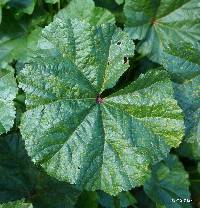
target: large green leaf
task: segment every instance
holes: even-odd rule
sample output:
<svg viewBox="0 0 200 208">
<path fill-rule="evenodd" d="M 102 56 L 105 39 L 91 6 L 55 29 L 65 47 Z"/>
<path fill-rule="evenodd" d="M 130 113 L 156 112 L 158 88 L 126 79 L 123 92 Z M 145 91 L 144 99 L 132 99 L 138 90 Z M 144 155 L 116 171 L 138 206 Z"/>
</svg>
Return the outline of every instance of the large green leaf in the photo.
<svg viewBox="0 0 200 208">
<path fill-rule="evenodd" d="M 23 201 L 25 200 L 19 200 L 21 201 L 9 202 L 4 204 L 0 204 L 0 208 L 33 208 L 32 204 L 31 203 L 27 203 Z"/>
<path fill-rule="evenodd" d="M 4 133 L 9 131 L 12 126 L 13 126 L 15 117 L 15 110 L 14 103 L 13 101 L 16 96 L 17 92 L 17 86 L 16 81 L 14 77 L 14 72 L 12 69 L 8 68 L 9 69 L 0 69 L 0 134 Z"/>
<path fill-rule="evenodd" d="M 182 112 L 173 97 L 173 87 L 166 71 L 153 71 L 141 76 L 138 80 L 127 87 L 115 93 L 104 98 L 101 97 L 105 89 L 112 88 L 123 73 L 129 66 L 127 57 L 133 54 L 133 45 L 127 34 L 118 29 L 113 25 L 108 24 L 101 26 L 93 27 L 88 24 L 74 20 L 63 21 L 58 18 L 44 29 L 41 41 L 39 43 L 38 56 L 34 57 L 26 64 L 19 77 L 20 86 L 26 93 L 27 111 L 22 118 L 21 130 L 28 152 L 34 162 L 40 164 L 52 176 L 64 181 L 68 181 L 89 190 L 101 189 L 108 193 L 115 195 L 122 190 L 128 190 L 143 183 L 149 171 L 149 164 L 166 156 L 172 146 L 179 146 L 183 134 L 183 119 Z"/>
<path fill-rule="evenodd" d="M 115 21 L 114 15 L 113 15 L 107 10 L 99 7 L 95 7 L 93 0 L 72 0 L 67 7 L 61 10 L 56 16 L 62 19 L 73 18 L 78 18 L 78 19 L 86 21 L 93 25 L 98 25 L 106 23 L 114 23 Z"/>
<path fill-rule="evenodd" d="M 126 25 L 126 29 L 129 33 L 131 38 L 141 40 L 139 43 L 137 48 L 138 52 L 144 55 L 148 55 L 153 61 L 159 62 L 162 55 L 163 50 L 167 48 L 169 44 L 174 44 L 178 42 L 181 44 L 186 43 L 196 44 L 197 41 L 200 41 L 200 9 L 199 0 L 126 0 L 124 11 L 125 15 L 127 19 Z"/>
<path fill-rule="evenodd" d="M 25 151 L 23 142 L 18 134 L 8 134 L 10 135 L 0 137 L 0 196 L 0 202 L 4 202 L 3 203 L 23 198 L 27 199 L 33 203 L 34 207 L 38 208 L 42 208 L 46 207 L 51 208 L 65 207 L 70 208 L 74 207 L 74 205 L 79 194 L 79 192 L 70 185 L 62 182 L 59 182 L 53 178 L 49 177 L 34 166 L 29 159 Z"/>
<path fill-rule="evenodd" d="M 152 169 L 152 173 L 151 178 L 146 181 L 144 185 L 144 189 L 147 195 L 156 203 L 162 205 L 167 208 L 180 208 L 185 207 L 183 208 L 191 207 L 190 200 L 190 198 L 188 174 L 184 169 L 183 165 L 182 164 L 175 155 L 169 155 L 165 160 L 155 165 Z"/>
<path fill-rule="evenodd" d="M 171 45 L 170 48 L 166 51 L 162 61 L 163 66 L 170 72 L 174 81 L 175 96 L 179 103 L 179 104 L 184 111 L 185 117 L 185 127 L 186 125 L 185 134 L 185 138 L 184 142 L 181 146 L 181 153 L 185 152 L 186 156 L 192 157 L 195 159 L 200 159 L 200 98 L 200 49 L 196 47 L 186 44 L 185 46 L 184 44 L 180 46 L 176 45 Z"/>
</svg>

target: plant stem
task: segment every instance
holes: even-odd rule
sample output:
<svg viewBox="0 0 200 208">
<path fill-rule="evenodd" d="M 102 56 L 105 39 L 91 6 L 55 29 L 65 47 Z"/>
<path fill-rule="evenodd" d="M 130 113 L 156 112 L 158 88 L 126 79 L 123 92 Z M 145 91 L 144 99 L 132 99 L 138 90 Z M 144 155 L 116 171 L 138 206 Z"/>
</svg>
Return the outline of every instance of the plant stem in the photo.
<svg viewBox="0 0 200 208">
<path fill-rule="evenodd" d="M 145 56 L 141 54 L 142 55 L 137 56 L 139 57 L 134 58 L 134 61 L 138 61 L 144 58 Z"/>
<path fill-rule="evenodd" d="M 190 181 L 193 183 L 200 183 L 200 179 L 191 179 Z"/>
<path fill-rule="evenodd" d="M 61 5 L 60 0 L 58 0 L 58 12 L 61 8 Z"/>
<path fill-rule="evenodd" d="M 116 208 L 120 208 L 120 200 L 118 196 L 115 196 L 114 199 L 114 207 Z"/>
</svg>

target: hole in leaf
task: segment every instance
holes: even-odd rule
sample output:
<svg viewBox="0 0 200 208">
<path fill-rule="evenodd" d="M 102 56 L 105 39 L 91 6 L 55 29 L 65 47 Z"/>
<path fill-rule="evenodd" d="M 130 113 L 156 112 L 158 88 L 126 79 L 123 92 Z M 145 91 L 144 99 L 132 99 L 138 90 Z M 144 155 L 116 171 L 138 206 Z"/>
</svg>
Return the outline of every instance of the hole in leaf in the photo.
<svg viewBox="0 0 200 208">
<path fill-rule="evenodd" d="M 121 42 L 119 41 L 118 40 L 117 45 L 121 45 Z"/>
<path fill-rule="evenodd" d="M 129 60 L 130 66 L 121 76 L 115 85 L 111 88 L 105 89 L 101 94 L 101 98 L 105 98 L 110 95 L 118 91 L 119 90 L 124 88 L 130 84 L 135 80 L 137 80 L 140 74 L 143 73 L 143 74 L 147 72 L 149 69 L 153 69 L 158 67 L 159 65 L 152 62 L 147 58 L 145 57 L 140 58 L 141 54 L 139 54 L 136 52 L 135 56 L 127 59 L 128 62 Z"/>
<path fill-rule="evenodd" d="M 128 58 L 126 57 L 124 57 L 124 64 L 126 64 L 128 60 Z"/>
</svg>

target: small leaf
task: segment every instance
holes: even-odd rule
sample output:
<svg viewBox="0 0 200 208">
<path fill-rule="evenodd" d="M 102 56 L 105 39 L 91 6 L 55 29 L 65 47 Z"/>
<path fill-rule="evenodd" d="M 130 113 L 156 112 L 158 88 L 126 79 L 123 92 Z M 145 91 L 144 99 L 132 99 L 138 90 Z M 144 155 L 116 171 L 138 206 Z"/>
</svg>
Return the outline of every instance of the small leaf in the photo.
<svg viewBox="0 0 200 208">
<path fill-rule="evenodd" d="M 106 97 L 102 97 L 103 91 L 114 86 L 122 74 L 129 68 L 128 58 L 126 64 L 123 59 L 132 55 L 134 51 L 132 42 L 125 33 L 113 25 L 107 24 L 100 26 L 94 26 L 75 20 L 62 21 L 58 18 L 42 31 L 43 36 L 38 45 L 38 55 L 29 60 L 20 74 L 19 78 L 20 86 L 26 93 L 27 112 L 24 114 L 21 125 L 21 132 L 25 141 L 27 151 L 35 163 L 39 164 L 51 175 L 62 181 L 66 181 L 91 191 L 100 189 L 114 196 L 123 190 L 128 190 L 143 183 L 149 172 L 149 164 L 162 159 L 169 151 L 171 147 L 176 147 L 180 144 L 183 134 L 183 119 L 182 112 L 173 97 L 174 92 L 167 71 L 152 71 L 144 75 L 127 87 Z"/>
<path fill-rule="evenodd" d="M 186 202 L 190 200 L 190 198 L 188 174 L 184 169 L 184 168 L 182 164 L 175 155 L 169 155 L 165 160 L 153 166 L 151 178 L 146 181 L 144 185 L 144 189 L 146 193 L 154 202 L 163 207 L 168 207 L 166 208 L 175 207 L 182 207 L 183 202 L 184 203 L 184 207 L 191 207 L 190 203 Z M 167 168 L 169 171 L 165 172 Z"/>
<path fill-rule="evenodd" d="M 113 14 L 107 10 L 99 7 L 95 7 L 93 0 L 72 0 L 67 7 L 61 10 L 56 16 L 57 17 L 64 20 L 66 19 L 73 18 L 71 19 L 75 18 L 89 22 L 92 25 L 98 25 L 106 23 L 115 23 L 115 19 Z"/>
</svg>

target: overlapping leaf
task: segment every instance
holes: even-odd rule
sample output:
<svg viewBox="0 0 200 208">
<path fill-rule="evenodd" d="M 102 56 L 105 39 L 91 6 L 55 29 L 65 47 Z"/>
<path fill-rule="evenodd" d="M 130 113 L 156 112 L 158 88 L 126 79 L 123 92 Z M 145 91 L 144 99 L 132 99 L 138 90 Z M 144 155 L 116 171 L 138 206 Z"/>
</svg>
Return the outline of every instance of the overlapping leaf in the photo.
<svg viewBox="0 0 200 208">
<path fill-rule="evenodd" d="M 174 85 L 176 99 L 177 99 L 181 107 L 184 111 L 185 115 L 185 120 L 186 132 L 185 139 L 186 145 L 184 142 L 181 146 L 181 153 L 185 152 L 186 155 L 193 158 L 198 159 L 200 158 L 200 98 L 200 50 L 196 47 L 189 45 L 183 45 L 178 46 L 177 43 L 175 46 L 171 46 L 170 50 L 166 51 L 162 61 L 162 63 L 166 69 L 170 72 L 175 82 Z"/>
<path fill-rule="evenodd" d="M 34 166 L 29 159 L 25 151 L 23 142 L 18 134 L 8 134 L 10 135 L 0 137 L 0 147 L 1 151 L 0 154 L 0 203 L 5 203 L 9 201 L 17 200 L 23 198 L 27 199 L 33 203 L 34 207 L 39 208 L 49 207 L 48 208 L 66 207 L 73 208 L 79 193 L 79 192 L 71 186 L 63 182 L 59 182 L 53 178 L 49 177 Z M 11 208 L 15 207 L 11 203 Z M 23 207 L 21 204 L 19 207 Z M 4 206 L 7 207 L 7 205 Z"/>
<path fill-rule="evenodd" d="M 119 203 L 119 206 L 122 208 L 132 207 L 136 207 L 135 205 L 137 201 L 136 200 L 132 195 L 130 192 L 124 192 L 118 193 L 120 194 L 116 197 L 113 197 L 103 192 L 99 192 L 98 195 L 99 193 L 99 201 L 101 205 L 105 208 L 114 208 L 116 207 L 116 203 Z"/>
<path fill-rule="evenodd" d="M 36 174 L 31 167 L 30 162 L 28 162 L 28 159 L 25 154 L 25 149 L 24 151 L 22 143 L 20 140 L 18 135 L 16 134 L 10 134 L 7 136 L 1 136 L 0 139 L 0 149 L 1 147 L 0 157 L 0 202 L 6 202 L 15 200 L 23 198 L 28 196 L 29 195 L 29 191 L 33 189 L 34 185 L 35 184 L 33 184 L 36 179 Z M 28 178 L 33 178 L 29 182 Z"/>
<path fill-rule="evenodd" d="M 60 180 L 68 181 L 89 190 L 101 189 L 108 193 L 115 195 L 122 190 L 127 190 L 144 182 L 149 171 L 149 164 L 161 159 L 167 154 L 172 146 L 178 146 L 183 135 L 183 119 L 182 112 L 173 97 L 173 87 L 166 71 L 153 71 L 141 76 L 138 80 L 127 87 L 105 98 L 100 97 L 103 91 L 114 86 L 119 78 L 129 66 L 127 57 L 133 54 L 133 45 L 127 34 L 118 29 L 113 25 L 108 24 L 95 27 L 77 20 L 64 21 L 57 18 L 42 32 L 42 38 L 39 43 L 38 56 L 32 58 L 30 62 L 26 64 L 19 77 L 20 86 L 26 93 L 27 111 L 22 118 L 21 130 L 28 152 L 34 162 L 40 164 L 51 175 Z"/>
<path fill-rule="evenodd" d="M 141 40 L 137 48 L 139 52 L 144 55 L 148 55 L 153 61 L 160 62 L 161 55 L 162 57 L 163 50 L 167 48 L 169 44 L 174 44 L 178 42 L 194 44 L 198 41 L 200 41 L 200 7 L 199 0 L 154 0 L 156 1 L 148 0 L 126 0 L 124 12 L 127 19 L 126 25 L 126 29 L 129 33 L 132 38 Z"/>
<path fill-rule="evenodd" d="M 13 101 L 16 96 L 17 92 L 17 86 L 16 81 L 14 77 L 14 72 L 12 69 L 8 68 L 9 69 L 0 69 L 0 134 L 7 132 L 8 132 L 13 125 L 14 124 L 15 112 L 14 102 Z"/>
<path fill-rule="evenodd" d="M 72 0 L 67 7 L 61 10 L 56 16 L 64 20 L 64 19 L 71 18 L 77 18 L 88 22 L 92 25 L 99 25 L 105 23 L 114 23 L 115 21 L 114 15 L 113 15 L 107 10 L 103 8 L 97 7 L 96 8 L 93 0 Z"/>
<path fill-rule="evenodd" d="M 7 3 L 8 1 L 7 6 L 7 8 L 9 8 L 17 10 L 16 13 L 18 14 L 22 13 L 26 13 L 30 15 L 31 14 L 33 13 L 34 8 L 37 1 L 35 0 L 25 0 L 27 1 L 21 0 L 8 0 Z"/>
<path fill-rule="evenodd" d="M 144 189 L 147 195 L 157 204 L 167 208 L 175 207 L 179 208 L 183 207 L 183 203 L 185 208 L 190 207 L 191 207 L 190 201 L 189 182 L 188 178 L 188 174 L 184 169 L 183 165 L 182 164 L 175 155 L 169 155 L 165 160 L 157 164 L 153 167 L 152 172 L 151 178 L 146 181 L 144 185 Z"/>
<path fill-rule="evenodd" d="M 31 21 L 22 19 L 18 21 L 14 18 L 14 16 L 12 12 L 7 11 L 4 15 L 3 18 L 2 23 L 0 26 L 0 65 L 2 65 L 5 63 L 10 63 L 14 60 L 18 60 L 26 58 L 36 46 L 38 39 L 40 36 L 41 28 L 34 25 L 34 21 L 37 22 L 37 18 Z"/>
<path fill-rule="evenodd" d="M 21 0 L 0 0 L 0 25 L 1 23 L 2 18 L 3 14 L 2 14 L 3 12 L 3 8 L 6 6 L 9 10 L 9 8 L 16 9 L 17 9 L 17 14 L 23 13 L 32 14 L 35 6 L 36 0 L 25 0 L 27 1 Z M 4 14 L 8 12 L 8 10 L 7 12 L 5 9 Z"/>
</svg>

